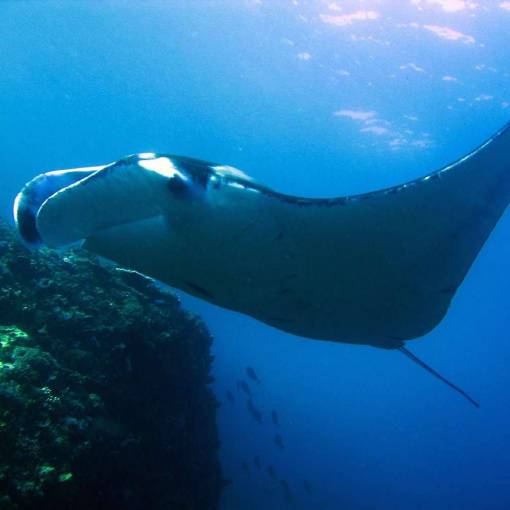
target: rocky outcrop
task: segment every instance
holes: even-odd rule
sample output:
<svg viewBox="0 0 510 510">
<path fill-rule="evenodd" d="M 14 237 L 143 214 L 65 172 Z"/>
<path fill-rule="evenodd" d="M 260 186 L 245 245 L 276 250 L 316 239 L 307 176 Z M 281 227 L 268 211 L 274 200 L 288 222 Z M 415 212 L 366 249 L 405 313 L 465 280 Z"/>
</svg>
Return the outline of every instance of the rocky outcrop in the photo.
<svg viewBox="0 0 510 510">
<path fill-rule="evenodd" d="M 0 509 L 39 510 L 80 509 L 211 510 L 216 508 L 223 483 L 217 455 L 219 444 L 215 420 L 217 403 L 210 389 L 211 338 L 201 321 L 182 310 L 176 298 L 140 275 L 106 266 L 80 250 L 58 253 L 50 251 L 29 252 L 19 244 L 9 227 L 0 224 Z"/>
</svg>

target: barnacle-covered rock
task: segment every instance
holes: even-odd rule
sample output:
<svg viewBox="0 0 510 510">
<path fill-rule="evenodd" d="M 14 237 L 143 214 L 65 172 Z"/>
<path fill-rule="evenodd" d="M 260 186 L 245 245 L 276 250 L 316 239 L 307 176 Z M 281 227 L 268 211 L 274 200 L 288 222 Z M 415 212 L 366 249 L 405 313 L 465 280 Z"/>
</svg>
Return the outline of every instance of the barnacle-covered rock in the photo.
<svg viewBox="0 0 510 510">
<path fill-rule="evenodd" d="M 217 404 L 210 389 L 211 338 L 201 321 L 183 311 L 174 296 L 140 275 L 105 266 L 80 250 L 60 254 L 51 251 L 29 252 L 18 243 L 9 227 L 0 223 L 0 509 L 13 510 L 106 509 L 207 510 L 216 508 L 223 483 L 217 455 L 219 445 L 215 420 Z"/>
</svg>

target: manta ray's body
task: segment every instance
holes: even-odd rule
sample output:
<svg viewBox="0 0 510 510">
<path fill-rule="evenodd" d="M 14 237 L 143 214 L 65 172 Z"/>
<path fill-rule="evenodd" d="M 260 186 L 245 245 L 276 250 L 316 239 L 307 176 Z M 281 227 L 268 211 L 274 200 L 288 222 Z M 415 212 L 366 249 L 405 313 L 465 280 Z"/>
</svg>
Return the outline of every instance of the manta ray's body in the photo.
<svg viewBox="0 0 510 510">
<path fill-rule="evenodd" d="M 150 154 L 131 156 L 106 166 L 51 172 L 36 177 L 25 186 L 16 200 L 15 215 L 19 231 L 28 244 L 57 247 L 84 239 L 86 249 L 220 306 L 242 312 L 282 330 L 305 337 L 390 348 L 401 347 L 405 341 L 425 334 L 440 322 L 473 261 L 510 200 L 510 130 L 505 128 L 472 153 L 442 170 L 403 185 L 366 194 L 332 199 L 306 199 L 281 194 L 255 183 L 235 169 L 181 157 Z"/>
</svg>

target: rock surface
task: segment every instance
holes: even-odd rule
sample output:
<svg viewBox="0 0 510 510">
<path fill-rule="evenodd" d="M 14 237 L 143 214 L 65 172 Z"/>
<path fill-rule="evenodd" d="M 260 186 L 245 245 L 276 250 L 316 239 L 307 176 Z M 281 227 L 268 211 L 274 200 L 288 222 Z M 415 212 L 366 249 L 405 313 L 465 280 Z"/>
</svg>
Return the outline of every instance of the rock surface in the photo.
<svg viewBox="0 0 510 510">
<path fill-rule="evenodd" d="M 109 509 L 213 510 L 217 507 L 223 483 L 217 454 L 219 446 L 216 424 L 217 403 L 210 389 L 211 338 L 201 321 L 182 310 L 177 299 L 137 274 L 103 266 L 94 258 L 79 250 L 60 253 L 50 251 L 30 252 L 20 245 L 9 227 L 0 223 L 0 509 L 12 510 Z"/>
</svg>

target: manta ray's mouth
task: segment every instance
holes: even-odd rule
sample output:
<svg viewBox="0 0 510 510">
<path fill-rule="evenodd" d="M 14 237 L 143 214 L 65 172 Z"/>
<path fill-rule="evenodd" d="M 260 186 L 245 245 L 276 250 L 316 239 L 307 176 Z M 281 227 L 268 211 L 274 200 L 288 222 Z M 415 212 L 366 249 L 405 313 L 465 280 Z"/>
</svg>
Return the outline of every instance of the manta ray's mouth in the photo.
<svg viewBox="0 0 510 510">
<path fill-rule="evenodd" d="M 21 238 L 26 245 L 30 248 L 36 248 L 42 246 L 44 243 L 37 227 L 37 216 L 42 205 L 53 195 L 63 189 L 89 176 L 102 168 L 102 166 L 65 170 L 58 170 L 42 174 L 29 181 L 18 194 L 14 202 L 13 214 L 16 225 Z"/>
</svg>

